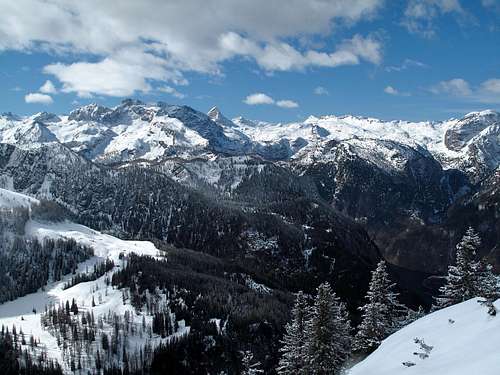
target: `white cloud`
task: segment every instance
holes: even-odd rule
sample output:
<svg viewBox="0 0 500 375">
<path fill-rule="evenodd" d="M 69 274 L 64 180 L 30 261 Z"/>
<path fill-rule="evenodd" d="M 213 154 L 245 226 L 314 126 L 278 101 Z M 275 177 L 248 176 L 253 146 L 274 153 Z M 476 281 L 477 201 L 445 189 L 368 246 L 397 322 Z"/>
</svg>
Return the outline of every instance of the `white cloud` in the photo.
<svg viewBox="0 0 500 375">
<path fill-rule="evenodd" d="M 186 82 L 179 73 L 174 70 L 170 70 L 164 60 L 156 56 L 135 50 L 122 50 L 114 56 L 94 63 L 80 62 L 69 64 L 58 63 L 49 65 L 44 68 L 44 73 L 54 75 L 63 83 L 62 92 L 75 92 L 81 97 L 89 97 L 95 94 L 99 94 L 111 96 L 131 96 L 135 91 L 148 92 L 152 90 L 150 80 L 164 81 L 169 80 L 179 84 L 185 84 Z"/>
<path fill-rule="evenodd" d="M 290 100 L 280 100 L 276 102 L 276 105 L 283 108 L 298 108 L 299 106 L 297 102 Z"/>
<path fill-rule="evenodd" d="M 485 81 L 481 84 L 481 89 L 487 92 L 495 94 L 500 94 L 500 79 L 494 78 L 496 79 L 489 79 Z"/>
<path fill-rule="evenodd" d="M 417 68 L 426 68 L 430 67 L 426 64 L 422 62 L 415 60 L 409 59 L 405 59 L 402 64 L 394 66 L 388 66 L 384 69 L 388 72 L 400 72 L 414 67 Z"/>
<path fill-rule="evenodd" d="M 179 99 L 182 99 L 186 97 L 186 95 L 182 93 L 181 93 L 174 88 L 170 86 L 162 86 L 157 88 L 157 90 L 160 92 L 167 93 Z"/>
<path fill-rule="evenodd" d="M 220 40 L 221 49 L 234 56 L 245 56 L 255 59 L 258 65 L 268 71 L 275 71 L 300 70 L 310 66 L 335 67 L 343 65 L 357 65 L 362 60 L 375 64 L 379 64 L 382 58 L 382 44 L 374 36 L 363 37 L 357 33 L 353 38 L 344 40 L 335 51 L 330 53 L 321 51 L 312 50 L 308 50 L 301 52 L 289 44 L 273 42 L 262 46 L 258 43 L 233 32 L 230 32 L 223 35 Z"/>
<path fill-rule="evenodd" d="M 442 81 L 430 88 L 432 93 L 439 94 L 449 94 L 455 96 L 464 96 L 471 95 L 472 91 L 468 82 L 463 79 L 459 78 L 455 78 L 447 81 Z"/>
<path fill-rule="evenodd" d="M 49 80 L 47 80 L 39 89 L 40 92 L 46 94 L 56 94 L 57 92 L 57 91 L 53 83 Z"/>
<path fill-rule="evenodd" d="M 314 89 L 314 94 L 317 95 L 329 95 L 329 91 L 325 88 L 321 86 L 319 86 Z"/>
<path fill-rule="evenodd" d="M 25 96 L 25 102 L 30 104 L 35 103 L 48 105 L 53 103 L 53 98 L 49 95 L 38 93 L 30 93 Z"/>
<path fill-rule="evenodd" d="M 99 94 L 117 96 L 129 95 L 135 91 L 151 91 L 154 82 L 186 82 L 182 73 L 190 71 L 220 75 L 223 62 L 238 56 L 253 60 L 265 71 L 301 69 L 311 66 L 333 67 L 348 64 L 357 64 L 363 61 L 380 64 L 382 45 L 376 38 L 357 35 L 326 50 L 294 47 L 293 42 L 304 37 L 313 37 L 325 40 L 335 31 L 345 25 L 350 25 L 375 15 L 385 1 L 381 0 L 276 0 L 272 1 L 264 0 L 206 0 L 174 1 L 146 0 L 140 2 L 123 1 L 118 8 L 113 2 L 94 0 L 71 2 L 64 0 L 26 0 L 10 1 L 2 0 L 2 21 L 0 25 L 0 50 L 16 50 L 26 52 L 41 50 L 54 54 L 67 53 L 75 59 L 70 63 L 55 62 L 46 66 L 45 73 L 53 75 L 62 82 L 62 92 L 75 92 L 81 96 Z M 195 14 L 197 22 L 190 22 Z"/>
<path fill-rule="evenodd" d="M 487 8 L 493 8 L 500 9 L 500 1 L 498 0 L 481 0 L 482 5 Z"/>
<path fill-rule="evenodd" d="M 244 103 L 251 105 L 271 104 L 275 103 L 274 99 L 267 95 L 263 93 L 256 93 L 249 95 L 244 99 Z"/>
<path fill-rule="evenodd" d="M 384 92 L 387 94 L 395 96 L 410 96 L 410 93 L 406 92 L 401 92 L 397 89 L 392 86 L 389 85 L 384 88 Z"/>
<path fill-rule="evenodd" d="M 445 14 L 453 14 L 465 17 L 466 13 L 462 7 L 459 0 L 410 0 L 407 5 L 402 23 L 411 33 L 419 34 L 425 37 L 430 38 L 436 34 L 435 23 L 435 19 L 439 16 Z"/>
<path fill-rule="evenodd" d="M 392 95 L 398 95 L 399 93 L 399 91 L 391 86 L 387 86 L 384 90 L 385 93 Z"/>
<path fill-rule="evenodd" d="M 243 101 L 243 102 L 249 105 L 275 105 L 282 108 L 286 108 L 290 109 L 299 107 L 298 103 L 292 100 L 286 99 L 276 100 L 266 94 L 262 93 L 255 93 L 247 96 Z"/>
<path fill-rule="evenodd" d="M 475 102 L 495 104 L 500 103 L 500 78 L 492 78 L 484 81 L 478 85 L 474 86 L 462 78 L 457 78 L 447 81 L 442 81 L 430 88 L 430 91 L 434 93 L 434 94 L 449 95 L 456 97 L 460 99 Z"/>
</svg>

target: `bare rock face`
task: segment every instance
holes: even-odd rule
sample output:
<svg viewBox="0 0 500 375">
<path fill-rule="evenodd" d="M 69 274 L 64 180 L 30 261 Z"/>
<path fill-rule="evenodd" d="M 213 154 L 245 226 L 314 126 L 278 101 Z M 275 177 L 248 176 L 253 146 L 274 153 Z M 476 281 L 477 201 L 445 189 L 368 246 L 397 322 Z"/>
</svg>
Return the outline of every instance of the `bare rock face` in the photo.
<svg viewBox="0 0 500 375">
<path fill-rule="evenodd" d="M 447 148 L 453 151 L 459 151 L 468 144 L 471 140 L 488 127 L 496 123 L 500 123 L 500 114 L 493 111 L 485 111 L 481 112 L 474 112 L 467 115 L 452 126 L 445 132 L 444 141 Z"/>
</svg>

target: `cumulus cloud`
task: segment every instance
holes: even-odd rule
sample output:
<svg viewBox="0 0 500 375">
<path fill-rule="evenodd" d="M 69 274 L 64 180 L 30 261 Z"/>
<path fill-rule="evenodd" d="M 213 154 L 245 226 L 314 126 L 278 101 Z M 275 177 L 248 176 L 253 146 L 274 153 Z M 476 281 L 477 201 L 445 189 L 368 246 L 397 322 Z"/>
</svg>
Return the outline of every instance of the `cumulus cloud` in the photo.
<svg viewBox="0 0 500 375">
<path fill-rule="evenodd" d="M 266 71 L 302 69 L 312 66 L 333 67 L 348 64 L 358 64 L 363 61 L 379 64 L 382 57 L 382 43 L 372 36 L 355 35 L 336 46 L 329 45 L 326 49 L 299 48 L 300 43 L 292 42 L 300 38 L 312 36 L 325 39 L 343 25 L 352 25 L 360 20 L 373 17 L 382 5 L 384 0 L 309 0 L 256 0 L 252 1 L 218 0 L 162 1 L 158 0 L 123 1 L 118 8 L 113 2 L 93 0 L 74 2 L 63 0 L 20 0 L 2 2 L 2 21 L 0 25 L 0 50 L 15 50 L 27 52 L 42 50 L 55 55 L 66 53 L 74 58 L 72 62 L 55 62 L 45 67 L 45 73 L 53 75 L 62 83 L 62 92 L 74 92 L 81 96 L 98 94 L 116 96 L 129 95 L 137 91 L 147 92 L 166 82 L 187 83 L 182 74 L 189 71 L 220 75 L 223 62 L 238 56 L 255 61 L 258 66 Z M 188 22 L 195 13 L 197 22 Z"/>
<path fill-rule="evenodd" d="M 462 78 L 456 78 L 448 81 L 442 81 L 430 88 L 430 91 L 435 94 L 450 95 L 458 98 L 475 102 L 495 104 L 500 102 L 500 78 L 491 78 L 479 84 L 474 86 Z"/>
<path fill-rule="evenodd" d="M 375 64 L 379 64 L 382 58 L 382 44 L 373 36 L 364 37 L 358 34 L 351 38 L 345 40 L 331 53 L 313 50 L 300 51 L 291 45 L 283 42 L 274 42 L 263 45 L 242 36 L 234 32 L 230 32 L 221 36 L 220 43 L 221 49 L 225 51 L 230 56 L 244 56 L 252 58 L 256 61 L 259 66 L 269 71 L 278 71 L 301 70 L 309 66 L 334 67 L 345 65 L 357 65 L 362 60 Z"/>
<path fill-rule="evenodd" d="M 466 96 L 471 95 L 472 91 L 468 82 L 461 78 L 456 78 L 446 81 L 442 81 L 432 87 L 431 86 L 431 91 L 435 94 L 449 94 L 455 96 Z"/>
<path fill-rule="evenodd" d="M 286 108 L 290 109 L 299 107 L 298 103 L 292 100 L 287 99 L 277 100 L 274 99 L 268 95 L 263 93 L 255 93 L 247 96 L 243 101 L 243 102 L 249 105 L 275 105 L 282 108 Z"/>
<path fill-rule="evenodd" d="M 410 96 L 410 93 L 406 92 L 401 92 L 397 89 L 390 85 L 385 87 L 384 92 L 387 94 L 395 96 Z"/>
<path fill-rule="evenodd" d="M 46 94 L 56 94 L 57 92 L 57 91 L 53 83 L 49 80 L 47 80 L 39 89 L 40 92 Z"/>
<path fill-rule="evenodd" d="M 179 84 L 186 84 L 180 72 L 168 68 L 166 62 L 159 57 L 132 49 L 130 50 L 124 49 L 115 55 L 97 62 L 78 62 L 70 64 L 55 63 L 45 66 L 44 73 L 54 75 L 63 85 L 61 92 L 75 92 L 81 97 L 89 97 L 95 94 L 99 94 L 111 96 L 130 96 L 136 91 L 147 92 L 152 91 L 151 80 L 164 81 L 169 80 Z"/>
<path fill-rule="evenodd" d="M 391 86 L 387 86 L 384 90 L 385 93 L 392 95 L 398 95 L 399 93 L 399 91 Z"/>
<path fill-rule="evenodd" d="M 438 16 L 445 14 L 452 14 L 465 17 L 466 13 L 458 0 L 410 0 L 405 10 L 402 24 L 412 33 L 419 34 L 425 37 L 430 38 L 436 35 L 435 21 Z"/>
<path fill-rule="evenodd" d="M 53 98 L 49 95 L 38 93 L 30 93 L 25 96 L 25 101 L 26 103 L 35 104 L 41 104 L 48 105 L 53 103 Z"/>
<path fill-rule="evenodd" d="M 493 79 L 489 79 L 485 81 L 481 84 L 481 89 L 487 92 L 494 94 L 500 94 L 500 79 L 495 78 Z"/>
<path fill-rule="evenodd" d="M 314 92 L 315 95 L 329 95 L 329 91 L 325 88 L 321 86 L 319 86 L 315 88 L 313 92 Z"/>
<path fill-rule="evenodd" d="M 267 95 L 263 93 L 256 93 L 249 95 L 244 99 L 244 103 L 251 105 L 271 104 L 275 103 L 274 99 Z"/>
</svg>

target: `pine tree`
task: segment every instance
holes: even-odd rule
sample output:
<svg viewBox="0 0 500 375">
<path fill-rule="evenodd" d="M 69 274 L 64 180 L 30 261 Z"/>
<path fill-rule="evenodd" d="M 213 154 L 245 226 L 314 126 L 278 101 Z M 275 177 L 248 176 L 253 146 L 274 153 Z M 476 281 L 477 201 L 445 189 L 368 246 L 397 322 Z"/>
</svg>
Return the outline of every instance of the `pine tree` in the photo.
<svg viewBox="0 0 500 375">
<path fill-rule="evenodd" d="M 294 306 L 291 313 L 292 317 L 292 321 L 285 326 L 286 332 L 282 341 L 283 347 L 279 350 L 282 354 L 277 371 L 280 374 L 285 374 L 289 375 L 296 374 L 298 375 L 306 373 L 305 352 L 306 327 L 310 312 L 310 307 L 305 296 L 301 290 L 297 295 Z"/>
<path fill-rule="evenodd" d="M 355 337 L 353 347 L 355 351 L 368 353 L 377 348 L 382 340 L 395 331 L 400 328 L 407 310 L 405 307 L 398 302 L 398 293 L 394 291 L 395 284 L 391 282 L 388 275 L 385 261 L 380 261 L 376 269 L 372 273 L 372 277 L 366 297 L 367 303 L 359 309 L 362 313 L 362 319 Z"/>
<path fill-rule="evenodd" d="M 337 374 L 341 371 L 344 364 L 350 354 L 350 325 L 347 316 L 347 311 L 328 283 L 322 283 L 317 290 L 317 294 L 310 318 L 307 324 L 307 335 L 305 347 L 307 368 L 306 373 L 311 373 L 316 375 Z"/>
<path fill-rule="evenodd" d="M 406 316 L 402 319 L 401 323 L 401 327 L 403 327 L 410 324 L 419 319 L 425 316 L 425 312 L 421 305 L 417 310 L 415 310 L 408 308 L 407 311 Z"/>
<path fill-rule="evenodd" d="M 478 261 L 478 296 L 484 297 L 488 301 L 492 302 L 499 298 L 500 296 L 499 280 L 492 270 L 492 266 L 483 261 Z"/>
<path fill-rule="evenodd" d="M 448 273 L 446 277 L 446 284 L 440 288 L 440 295 L 436 300 L 436 304 L 433 309 L 444 308 L 467 300 L 480 295 L 481 291 L 480 282 L 481 284 L 480 276 L 481 264 L 475 260 L 476 252 L 482 242 L 476 232 L 470 227 L 457 245 L 456 260 L 456 264 L 448 266 Z"/>
<path fill-rule="evenodd" d="M 241 375 L 256 375 L 264 373 L 264 371 L 258 367 L 260 367 L 260 362 L 254 362 L 253 357 L 253 353 L 250 351 L 243 351 L 242 354 L 243 355 L 242 362 L 242 370 Z"/>
</svg>

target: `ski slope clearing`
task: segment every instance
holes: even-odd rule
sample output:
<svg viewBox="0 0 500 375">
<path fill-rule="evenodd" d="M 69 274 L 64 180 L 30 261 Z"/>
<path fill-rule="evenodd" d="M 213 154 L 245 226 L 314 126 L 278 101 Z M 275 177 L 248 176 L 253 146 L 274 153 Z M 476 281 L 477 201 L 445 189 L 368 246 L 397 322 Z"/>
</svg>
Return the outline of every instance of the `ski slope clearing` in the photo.
<svg viewBox="0 0 500 375">
<path fill-rule="evenodd" d="M 495 375 L 500 374 L 500 316 L 490 316 L 487 312 L 487 307 L 478 303 L 478 298 L 470 300 L 430 314 L 418 320 L 390 336 L 382 343 L 380 347 L 363 361 L 357 364 L 349 371 L 349 375 Z M 495 302 L 495 308 L 500 309 L 500 299 Z"/>
</svg>

